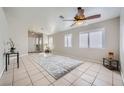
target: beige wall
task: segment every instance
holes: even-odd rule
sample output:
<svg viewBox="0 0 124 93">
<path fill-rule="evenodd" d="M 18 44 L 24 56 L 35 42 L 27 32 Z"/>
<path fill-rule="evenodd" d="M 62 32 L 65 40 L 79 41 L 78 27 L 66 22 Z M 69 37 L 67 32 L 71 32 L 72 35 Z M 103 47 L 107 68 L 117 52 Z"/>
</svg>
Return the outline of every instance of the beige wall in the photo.
<svg viewBox="0 0 124 93">
<path fill-rule="evenodd" d="M 120 18 L 120 58 L 121 66 L 121 70 L 123 78 L 123 82 L 124 80 L 124 8 L 122 8 Z"/>
<path fill-rule="evenodd" d="M 105 58 L 108 52 L 108 51 L 112 51 L 116 54 L 115 55 L 117 59 L 119 55 L 119 27 L 120 29 L 119 24 L 120 26 L 119 22 L 120 22 L 119 18 L 114 18 L 116 19 L 113 19 L 97 23 L 91 24 L 87 26 L 80 27 L 66 31 L 62 32 L 55 33 L 53 36 L 54 38 L 54 52 L 55 54 L 59 54 L 63 55 L 70 56 L 80 59 L 87 59 L 85 60 L 89 59 L 92 59 L 101 61 L 104 56 Z M 96 29 L 98 28 L 105 28 L 105 49 L 101 49 L 85 48 L 79 48 L 79 32 L 80 32 Z M 64 37 L 65 33 L 68 33 L 66 32 L 72 33 L 72 48 L 65 48 L 64 45 Z"/>
<path fill-rule="evenodd" d="M 6 46 L 8 39 L 8 33 L 9 29 L 8 31 L 8 26 L 4 12 L 2 8 L 0 8 L 0 78 L 4 70 L 5 66 L 5 57 L 4 52 L 7 51 L 7 44 Z"/>
</svg>

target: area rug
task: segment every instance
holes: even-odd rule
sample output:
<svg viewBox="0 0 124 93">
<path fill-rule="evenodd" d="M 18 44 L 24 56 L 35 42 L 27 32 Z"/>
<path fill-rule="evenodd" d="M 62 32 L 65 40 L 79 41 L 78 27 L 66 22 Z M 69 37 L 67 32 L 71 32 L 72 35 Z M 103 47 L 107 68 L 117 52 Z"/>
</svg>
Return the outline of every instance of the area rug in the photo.
<svg viewBox="0 0 124 93">
<path fill-rule="evenodd" d="M 57 55 L 48 55 L 46 56 L 40 55 L 37 60 L 39 60 L 37 62 L 51 75 L 56 79 L 58 79 L 66 74 L 78 66 L 82 64 L 82 62 L 71 58 Z"/>
</svg>

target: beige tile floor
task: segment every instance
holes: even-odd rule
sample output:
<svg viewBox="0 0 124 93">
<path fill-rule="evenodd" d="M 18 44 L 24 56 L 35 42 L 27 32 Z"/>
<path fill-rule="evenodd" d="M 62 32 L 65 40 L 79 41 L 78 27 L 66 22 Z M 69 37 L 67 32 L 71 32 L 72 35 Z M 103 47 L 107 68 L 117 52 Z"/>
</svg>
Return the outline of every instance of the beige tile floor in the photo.
<svg viewBox="0 0 124 93">
<path fill-rule="evenodd" d="M 32 60 L 32 55 L 30 55 L 26 56 L 20 57 L 20 67 L 21 68 L 17 69 L 16 59 L 11 60 L 11 63 L 8 68 L 8 71 L 5 71 L 2 76 L 0 80 L 0 85 L 3 86 L 121 86 L 123 85 L 121 77 L 119 72 L 109 70 L 106 68 L 101 65 L 103 64 L 99 64 L 90 62 L 86 62 L 73 70 L 64 76 L 57 80 L 56 80 L 44 70 L 44 68 L 40 66 L 40 65 L 35 62 L 35 60 Z M 38 57 L 37 54 L 33 54 L 34 58 L 33 59 Z"/>
</svg>

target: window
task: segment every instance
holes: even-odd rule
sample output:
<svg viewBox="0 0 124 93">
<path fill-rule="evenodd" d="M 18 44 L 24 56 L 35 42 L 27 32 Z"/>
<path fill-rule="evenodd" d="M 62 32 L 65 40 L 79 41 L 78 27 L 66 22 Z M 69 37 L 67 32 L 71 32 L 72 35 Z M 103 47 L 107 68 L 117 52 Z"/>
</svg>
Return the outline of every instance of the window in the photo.
<svg viewBox="0 0 124 93">
<path fill-rule="evenodd" d="M 80 33 L 79 38 L 79 47 L 82 48 L 88 48 L 88 33 Z"/>
<path fill-rule="evenodd" d="M 67 34 L 65 34 L 65 37 L 64 44 L 66 48 L 68 45 L 67 43 L 69 42 L 67 42 L 68 40 Z"/>
<path fill-rule="evenodd" d="M 72 47 L 72 34 L 68 34 L 68 47 Z"/>
<path fill-rule="evenodd" d="M 99 29 L 99 30 L 91 32 L 83 33 L 79 33 L 79 47 L 82 48 L 103 48 L 104 46 L 104 30 L 103 29 Z"/>
<path fill-rule="evenodd" d="M 90 40 L 89 44 L 90 48 L 103 48 L 103 35 L 102 31 L 97 31 L 99 32 L 90 32 L 89 35 L 89 40 L 90 38 L 89 42 Z"/>
<path fill-rule="evenodd" d="M 51 35 L 48 40 L 50 41 L 48 41 L 50 49 L 53 49 L 53 37 Z"/>
<path fill-rule="evenodd" d="M 64 44 L 65 42 L 65 47 L 72 47 L 72 34 L 65 34 L 65 41 Z"/>
</svg>

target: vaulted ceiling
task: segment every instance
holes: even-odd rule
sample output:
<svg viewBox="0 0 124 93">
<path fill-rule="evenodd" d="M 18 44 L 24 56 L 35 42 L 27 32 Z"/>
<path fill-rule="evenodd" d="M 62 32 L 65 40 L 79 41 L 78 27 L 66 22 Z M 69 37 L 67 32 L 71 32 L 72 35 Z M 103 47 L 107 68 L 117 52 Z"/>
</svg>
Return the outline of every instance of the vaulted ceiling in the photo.
<svg viewBox="0 0 124 93">
<path fill-rule="evenodd" d="M 75 27 L 70 27 L 70 25 L 74 22 L 69 21 L 63 22 L 61 18 L 59 18 L 60 15 L 64 16 L 65 19 L 73 19 L 73 18 L 77 12 L 77 8 L 75 7 L 49 7 L 33 8 L 23 8 L 15 7 L 11 8 L 7 7 L 9 8 L 4 8 L 5 13 L 8 19 L 11 20 L 15 20 L 19 22 L 21 21 L 22 22 L 29 25 L 26 27 L 37 32 L 43 32 L 49 34 L 59 31 L 64 31 L 68 29 L 75 28 L 79 26 L 85 26 L 85 25 L 94 23 L 110 19 L 117 17 L 120 15 L 120 8 L 105 8 L 89 7 L 84 7 L 85 11 L 85 15 L 88 16 L 96 14 L 101 14 L 101 18 L 96 19 L 87 21 L 84 21 L 86 22 L 79 25 L 73 26 Z"/>
</svg>

